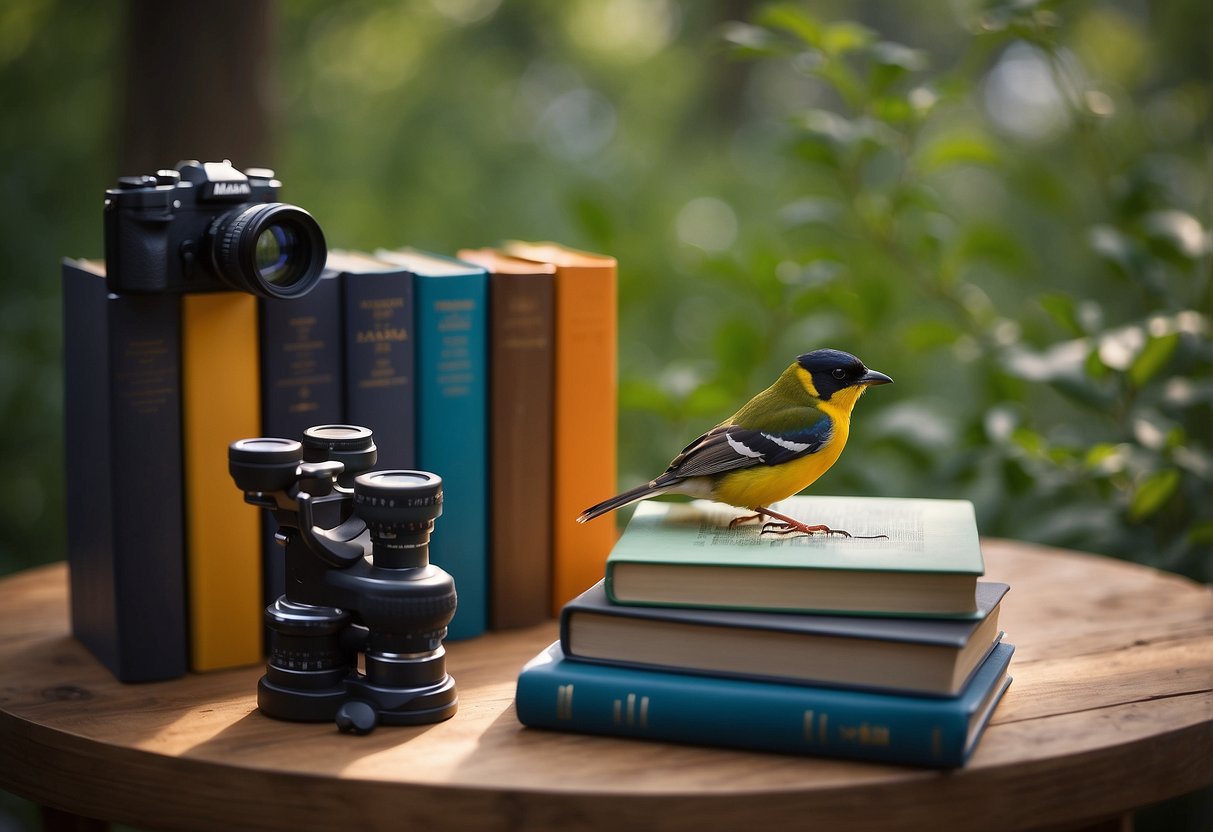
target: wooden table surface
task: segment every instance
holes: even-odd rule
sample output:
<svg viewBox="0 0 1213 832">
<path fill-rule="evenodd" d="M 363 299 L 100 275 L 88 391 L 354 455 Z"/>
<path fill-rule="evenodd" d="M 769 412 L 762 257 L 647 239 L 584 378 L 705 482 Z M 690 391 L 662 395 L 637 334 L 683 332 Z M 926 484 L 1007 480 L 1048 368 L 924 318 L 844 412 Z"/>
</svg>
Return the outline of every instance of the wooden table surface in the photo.
<svg viewBox="0 0 1213 832">
<path fill-rule="evenodd" d="M 332 725 L 275 722 L 254 709 L 259 667 L 209 673 L 161 683 L 120 685 L 69 634 L 65 567 L 59 563 L 0 580 L 0 787 L 53 808 L 155 829 L 376 830 L 666 829 L 685 830 L 792 828 L 1003 830 L 1073 825 L 1105 818 L 1213 783 L 1213 594 L 1184 578 L 1109 559 L 1003 541 L 985 541 L 988 578 L 1011 584 L 1001 618 L 1009 641 L 1018 647 L 1010 669 L 1015 680 L 968 767 L 949 772 L 562 734 L 521 727 L 511 704 L 519 666 L 556 637 L 555 623 L 449 644 L 449 666 L 461 694 L 459 713 L 449 722 L 417 728 L 380 727 L 367 737 L 341 735 Z"/>
</svg>

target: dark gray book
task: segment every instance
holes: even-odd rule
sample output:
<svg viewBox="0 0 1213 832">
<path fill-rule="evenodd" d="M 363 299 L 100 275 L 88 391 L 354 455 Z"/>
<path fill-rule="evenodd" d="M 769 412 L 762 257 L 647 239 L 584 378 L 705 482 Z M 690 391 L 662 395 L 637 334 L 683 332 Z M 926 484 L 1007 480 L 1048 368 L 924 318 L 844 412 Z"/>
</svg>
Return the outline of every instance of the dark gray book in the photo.
<svg viewBox="0 0 1213 832">
<path fill-rule="evenodd" d="M 65 259 L 63 266 L 64 384 L 67 532 L 73 634 L 122 682 L 154 681 L 182 676 L 187 670 L 187 650 L 180 385 L 180 297 L 169 294 L 113 295 L 107 291 L 103 264 Z"/>
<path fill-rule="evenodd" d="M 709 675 L 954 697 L 1001 638 L 998 622 L 1001 599 L 1010 588 L 1004 583 L 977 582 L 978 619 L 894 618 L 623 605 L 610 603 L 601 581 L 564 607 L 561 616 L 561 647 L 571 660 Z"/>
</svg>

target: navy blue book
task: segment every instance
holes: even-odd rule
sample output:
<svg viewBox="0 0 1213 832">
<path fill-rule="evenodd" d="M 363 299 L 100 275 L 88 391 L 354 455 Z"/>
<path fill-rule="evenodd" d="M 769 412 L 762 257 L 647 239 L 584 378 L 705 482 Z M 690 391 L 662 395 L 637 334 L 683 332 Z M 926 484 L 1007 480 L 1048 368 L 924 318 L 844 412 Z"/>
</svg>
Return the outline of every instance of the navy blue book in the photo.
<svg viewBox="0 0 1213 832">
<path fill-rule="evenodd" d="M 122 682 L 167 680 L 185 674 L 188 664 L 183 509 L 180 366 L 180 297 L 168 294 L 114 295 L 107 291 L 103 264 L 65 259 L 62 268 L 67 536 L 73 634 Z"/>
<path fill-rule="evenodd" d="M 408 270 L 359 252 L 329 251 L 328 267 L 341 273 L 344 334 L 344 419 L 347 423 L 371 428 L 378 451 L 377 468 L 416 468 L 414 292 L 412 275 Z"/>
<path fill-rule="evenodd" d="M 889 763 L 948 768 L 962 766 L 975 748 L 999 700 L 1012 680 L 1007 671 L 1014 647 L 1004 642 L 995 647 L 957 698 L 920 697 L 656 671 L 568 660 L 557 642 L 526 664 L 519 675 L 515 701 L 519 721 L 528 726 L 573 732 L 755 750 L 851 758 Z"/>
<path fill-rule="evenodd" d="M 304 430 L 315 425 L 344 422 L 343 391 L 344 367 L 341 283 L 337 272 L 328 269 L 310 293 L 294 298 L 266 298 L 259 301 L 259 320 L 262 436 L 300 439 Z M 276 525 L 267 513 L 263 523 L 263 585 L 267 605 L 285 592 L 285 565 L 283 549 L 274 542 Z"/>
<path fill-rule="evenodd" d="M 978 582 L 976 593 L 978 619 L 899 618 L 621 605 L 609 603 L 602 580 L 561 609 L 561 646 L 567 658 L 656 669 L 938 696 L 956 696 L 1001 638 L 998 624 L 1001 600 L 1009 589 L 1005 583 Z"/>
<path fill-rule="evenodd" d="M 488 614 L 488 312 L 488 273 L 481 266 L 410 249 L 376 251 L 376 256 L 409 270 L 414 277 L 417 399 L 417 467 L 443 477 L 443 514 L 436 524 L 430 547 L 432 561 L 453 575 L 458 596 L 458 607 L 449 628 L 450 639 L 472 638 L 486 631 Z"/>
</svg>

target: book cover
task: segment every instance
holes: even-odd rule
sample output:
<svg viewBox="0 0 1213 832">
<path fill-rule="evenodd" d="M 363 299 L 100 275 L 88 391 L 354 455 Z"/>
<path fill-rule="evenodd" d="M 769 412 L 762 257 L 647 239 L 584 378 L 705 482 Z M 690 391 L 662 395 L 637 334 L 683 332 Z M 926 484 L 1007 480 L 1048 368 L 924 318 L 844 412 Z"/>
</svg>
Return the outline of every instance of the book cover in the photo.
<svg viewBox="0 0 1213 832">
<path fill-rule="evenodd" d="M 117 296 L 107 292 L 103 263 L 64 260 L 62 270 L 65 439 L 66 523 L 73 634 L 122 682 L 156 681 L 182 676 L 188 668 L 181 457 L 179 352 L 180 306 L 177 296 L 152 294 Z"/>
<path fill-rule="evenodd" d="M 412 275 L 405 269 L 359 252 L 330 250 L 327 267 L 341 273 L 342 311 L 344 331 L 344 421 L 372 429 L 378 453 L 377 468 L 411 469 L 416 466 L 414 303 Z"/>
<path fill-rule="evenodd" d="M 846 616 L 611 605 L 601 582 L 565 606 L 561 616 L 561 646 L 567 658 L 672 671 L 881 690 L 931 696 L 956 696 L 1001 636 L 998 624 L 1001 600 L 1010 587 L 1002 583 L 978 582 L 976 594 L 979 618 L 975 620 Z"/>
<path fill-rule="evenodd" d="M 730 528 L 730 521 L 749 512 L 703 499 L 689 503 L 642 501 L 608 559 L 605 585 L 612 602 L 623 603 L 861 614 L 978 617 L 974 588 L 984 569 L 973 506 L 969 501 L 903 498 L 796 496 L 771 507 L 805 522 L 846 529 L 857 536 L 761 534 L 761 523 L 744 523 Z"/>
<path fill-rule="evenodd" d="M 343 393 L 343 360 L 340 281 L 336 272 L 328 270 L 309 293 L 295 298 L 263 298 L 259 300 L 259 322 L 261 378 L 262 435 L 299 440 L 307 428 L 320 424 L 344 422 Z M 285 563 L 283 549 L 273 541 L 277 525 L 266 511 L 262 518 L 262 563 L 264 603 L 271 603 L 285 592 Z"/>
<path fill-rule="evenodd" d="M 437 522 L 430 545 L 431 560 L 453 575 L 458 595 L 458 607 L 449 628 L 450 639 L 472 638 L 487 629 L 488 559 L 488 373 L 487 369 L 488 275 L 480 266 L 407 248 L 376 252 L 377 257 L 407 269 L 413 275 L 415 304 L 417 467 L 443 477 L 443 514 Z"/>
<path fill-rule="evenodd" d="M 201 671 L 254 664 L 261 662 L 264 601 L 261 568 L 261 517 L 246 504 L 228 472 L 228 447 L 234 440 L 261 435 L 257 298 L 237 291 L 182 295 L 182 415 L 187 576 L 191 669 Z"/>
<path fill-rule="evenodd" d="M 777 752 L 853 758 L 879 762 L 940 767 L 959 767 L 968 759 L 1012 678 L 1006 672 L 1015 647 L 1005 642 L 995 647 L 959 697 L 930 698 L 663 672 L 566 660 L 557 642 L 524 666 L 518 678 L 515 701 L 518 719 L 527 726 L 575 732 Z"/>
<path fill-rule="evenodd" d="M 606 557 L 618 535 L 612 523 L 578 524 L 575 519 L 583 509 L 616 492 L 618 403 L 617 338 L 617 263 L 614 257 L 577 251 L 554 243 L 532 243 L 516 241 L 506 244 L 505 251 L 513 256 L 553 264 L 556 268 L 553 499 L 553 612 L 601 578 Z"/>
<path fill-rule="evenodd" d="M 531 626 L 551 618 L 552 586 L 552 444 L 554 348 L 554 265 L 511 257 L 493 249 L 458 251 L 458 257 L 489 270 L 489 331 L 490 575 L 489 622 L 492 630 Z"/>
</svg>

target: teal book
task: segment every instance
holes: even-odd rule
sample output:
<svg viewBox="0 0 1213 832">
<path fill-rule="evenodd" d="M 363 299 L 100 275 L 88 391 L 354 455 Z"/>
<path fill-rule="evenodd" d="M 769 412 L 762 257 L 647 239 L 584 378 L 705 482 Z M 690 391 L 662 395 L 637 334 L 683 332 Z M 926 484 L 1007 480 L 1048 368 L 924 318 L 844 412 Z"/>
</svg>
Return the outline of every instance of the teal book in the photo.
<svg viewBox="0 0 1213 832">
<path fill-rule="evenodd" d="M 731 523 L 748 512 L 708 500 L 687 503 L 641 502 L 606 562 L 606 591 L 613 603 L 873 615 L 979 618 L 975 594 L 977 579 L 985 572 L 973 506 L 966 500 L 798 496 L 773 505 L 773 509 L 807 523 L 848 530 L 853 536 L 765 533 L 760 522 Z"/>
<path fill-rule="evenodd" d="M 444 504 L 442 517 L 437 521 L 430 546 L 431 560 L 453 575 L 458 595 L 458 607 L 448 633 L 451 639 L 470 638 L 486 631 L 488 610 L 488 273 L 474 264 L 410 249 L 375 252 L 378 258 L 406 269 L 413 275 L 416 397 L 416 466 L 443 478 Z"/>
<path fill-rule="evenodd" d="M 573 732 L 797 754 L 852 758 L 878 762 L 949 768 L 962 766 L 973 752 L 995 708 L 1012 680 L 1007 671 L 1015 647 L 1005 643 L 996 646 L 958 697 L 934 698 L 683 674 L 579 662 L 566 659 L 557 642 L 525 665 L 518 678 L 515 701 L 518 719 L 527 726 Z"/>
<path fill-rule="evenodd" d="M 1006 583 L 978 582 L 976 594 L 980 619 L 882 617 L 643 606 L 610 604 L 601 581 L 562 609 L 560 636 L 565 655 L 571 659 L 671 671 L 889 691 L 919 695 L 956 696 L 1002 636 L 999 624 L 1001 601 L 1009 589 Z"/>
</svg>

